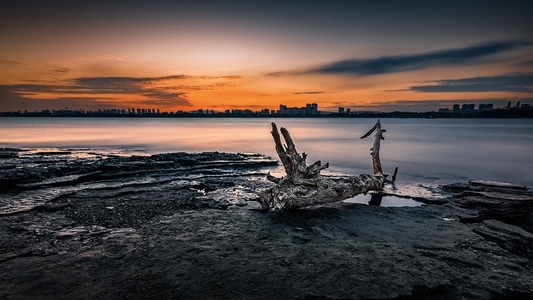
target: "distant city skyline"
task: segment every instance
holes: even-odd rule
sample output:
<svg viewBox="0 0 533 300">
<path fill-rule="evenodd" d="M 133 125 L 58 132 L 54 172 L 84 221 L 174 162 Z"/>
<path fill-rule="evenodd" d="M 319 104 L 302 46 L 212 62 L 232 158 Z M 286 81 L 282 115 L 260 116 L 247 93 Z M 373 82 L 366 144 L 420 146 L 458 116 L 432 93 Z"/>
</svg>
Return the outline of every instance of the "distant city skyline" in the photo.
<svg viewBox="0 0 533 300">
<path fill-rule="evenodd" d="M 491 103 L 482 103 L 477 106 L 473 103 L 454 104 L 452 107 L 446 107 L 424 112 L 404 111 L 390 111 L 386 112 L 378 111 L 366 111 L 356 110 L 352 111 L 351 108 L 338 107 L 336 111 L 320 111 L 318 103 L 308 103 L 302 107 L 289 107 L 284 104 L 280 104 L 278 110 L 273 110 L 266 108 L 260 110 L 242 109 L 227 109 L 223 111 L 216 111 L 212 109 L 199 109 L 188 111 L 179 110 L 177 111 L 160 111 L 160 109 L 133 108 L 121 109 L 75 110 L 71 110 L 66 107 L 64 109 L 54 110 L 47 109 L 31 111 L 20 111 L 0 112 L 0 117 L 5 116 L 73 116 L 97 117 L 106 116 L 110 117 L 115 116 L 120 117 L 129 116 L 164 117 L 173 116 L 177 117 L 196 116 L 248 117 L 255 116 L 306 117 L 315 117 L 336 115 L 349 116 L 359 116 L 380 115 L 385 116 L 416 117 L 435 116 L 436 112 L 439 117 L 444 117 L 448 115 L 463 116 L 471 116 L 475 115 L 489 117 L 513 116 L 520 117 L 533 117 L 533 106 L 527 103 L 522 103 L 519 101 L 513 104 L 510 100 L 504 107 L 496 107 Z"/>
<path fill-rule="evenodd" d="M 504 107 L 508 101 L 533 103 L 533 2 L 512 0 L 487 3 L 483 1 L 381 1 L 377 2 L 343 1 L 211 1 L 207 0 L 132 2 L 94 0 L 89 2 L 31 1 L 4 3 L 0 14 L 0 111 L 59 109 L 85 110 L 143 108 L 163 111 L 226 110 L 277 110 L 279 102 L 291 107 L 301 107 L 308 103 L 319 103 L 322 110 L 334 112 L 340 107 L 354 111 L 432 111 L 465 103 L 493 103 L 494 107 Z"/>
</svg>

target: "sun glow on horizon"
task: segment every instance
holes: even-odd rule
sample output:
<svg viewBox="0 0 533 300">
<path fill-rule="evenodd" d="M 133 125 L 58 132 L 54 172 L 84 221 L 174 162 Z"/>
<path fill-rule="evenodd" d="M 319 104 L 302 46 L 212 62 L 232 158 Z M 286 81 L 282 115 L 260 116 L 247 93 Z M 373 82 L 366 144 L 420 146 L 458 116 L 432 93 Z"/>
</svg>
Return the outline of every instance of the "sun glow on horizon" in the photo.
<svg viewBox="0 0 533 300">
<path fill-rule="evenodd" d="M 415 3 L 408 3 L 394 11 L 385 10 L 381 3 L 344 3 L 336 5 L 308 2 L 303 5 L 292 3 L 241 3 L 230 1 L 209 3 L 132 3 L 126 7 L 115 3 L 74 3 L 70 5 L 36 2 L 31 7 L 14 2 L 5 5 L 0 14 L 0 111 L 59 109 L 66 107 L 83 110 L 143 108 L 164 111 L 211 109 L 222 111 L 228 109 L 277 110 L 280 104 L 299 108 L 309 103 L 318 103 L 323 110 L 336 111 L 339 106 L 356 110 L 435 110 L 455 101 L 489 102 L 500 103 L 511 100 L 533 104 L 533 36 L 529 30 L 531 5 L 527 3 L 512 5 L 502 3 L 484 9 L 490 12 L 480 12 L 478 6 L 462 3 L 460 16 L 454 6 L 435 3 L 442 13 L 432 15 L 433 10 Z"/>
</svg>

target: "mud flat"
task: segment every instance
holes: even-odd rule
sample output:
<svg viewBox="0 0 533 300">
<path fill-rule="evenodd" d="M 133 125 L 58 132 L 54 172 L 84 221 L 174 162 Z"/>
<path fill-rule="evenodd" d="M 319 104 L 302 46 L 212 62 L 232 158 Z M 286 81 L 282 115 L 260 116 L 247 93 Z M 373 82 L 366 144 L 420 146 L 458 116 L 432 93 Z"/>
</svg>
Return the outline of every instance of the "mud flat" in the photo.
<svg viewBox="0 0 533 300">
<path fill-rule="evenodd" d="M 477 180 L 440 187 L 441 199 L 437 204 L 431 199 L 418 207 L 390 207 L 342 202 L 291 211 L 263 212 L 254 200 L 258 191 L 270 187 L 264 176 L 272 169 L 273 161 L 262 156 L 219 153 L 201 154 L 168 154 L 136 158 L 106 157 L 73 160 L 71 152 L 28 157 L 14 154 L 2 159 L 2 191 L 0 195 L 0 299 L 346 299 L 531 299 L 533 295 L 533 194 L 526 187 Z"/>
</svg>

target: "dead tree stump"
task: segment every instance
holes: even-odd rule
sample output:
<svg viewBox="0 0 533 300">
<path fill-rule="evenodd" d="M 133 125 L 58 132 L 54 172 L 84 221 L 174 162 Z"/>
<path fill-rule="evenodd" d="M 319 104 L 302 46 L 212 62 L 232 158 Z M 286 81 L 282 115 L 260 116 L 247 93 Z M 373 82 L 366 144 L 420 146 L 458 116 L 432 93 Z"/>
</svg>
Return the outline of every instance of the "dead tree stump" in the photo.
<svg viewBox="0 0 533 300">
<path fill-rule="evenodd" d="M 380 140 L 383 139 L 381 126 L 379 120 L 376 124 L 363 138 L 375 131 L 375 139 L 371 154 L 374 168 L 374 175 L 362 174 L 355 176 L 344 177 L 322 176 L 319 171 L 329 167 L 328 162 L 323 166 L 320 160 L 308 166 L 306 160 L 307 156 L 305 153 L 299 154 L 293 141 L 287 129 L 282 128 L 278 131 L 276 124 L 272 123 L 272 133 L 276 151 L 284 167 L 286 176 L 279 178 L 270 175 L 266 176 L 269 181 L 276 183 L 274 187 L 258 193 L 259 197 L 257 201 L 261 204 L 263 210 L 295 209 L 308 206 L 344 200 L 369 191 L 381 191 L 386 181 L 386 175 L 383 174 L 379 157 Z M 282 145 L 281 136 L 285 139 L 286 145 Z"/>
</svg>

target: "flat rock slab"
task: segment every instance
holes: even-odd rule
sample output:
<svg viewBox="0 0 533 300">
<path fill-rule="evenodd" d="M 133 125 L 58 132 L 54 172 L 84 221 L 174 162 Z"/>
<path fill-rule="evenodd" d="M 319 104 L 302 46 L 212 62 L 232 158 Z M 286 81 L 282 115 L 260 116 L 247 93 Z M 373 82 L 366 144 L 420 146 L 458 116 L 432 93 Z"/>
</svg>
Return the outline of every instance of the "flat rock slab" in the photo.
<svg viewBox="0 0 533 300">
<path fill-rule="evenodd" d="M 488 240 L 496 243 L 501 247 L 512 253 L 525 257 L 533 261 L 533 234 L 519 227 L 495 220 L 486 220 L 473 226 L 473 231 Z"/>
<path fill-rule="evenodd" d="M 469 180 L 469 185 L 473 187 L 481 187 L 482 189 L 493 188 L 501 188 L 506 189 L 517 190 L 528 191 L 527 187 L 520 185 L 512 184 L 514 183 L 500 182 L 487 180 L 483 180 L 473 179 L 474 180 Z"/>
<path fill-rule="evenodd" d="M 524 186 L 481 180 L 471 180 L 468 185 L 456 185 L 450 188 L 454 189 L 455 194 L 449 204 L 464 213 L 458 215 L 465 222 L 476 222 L 488 219 L 510 219 L 524 217 L 533 212 L 533 193 Z"/>
</svg>

